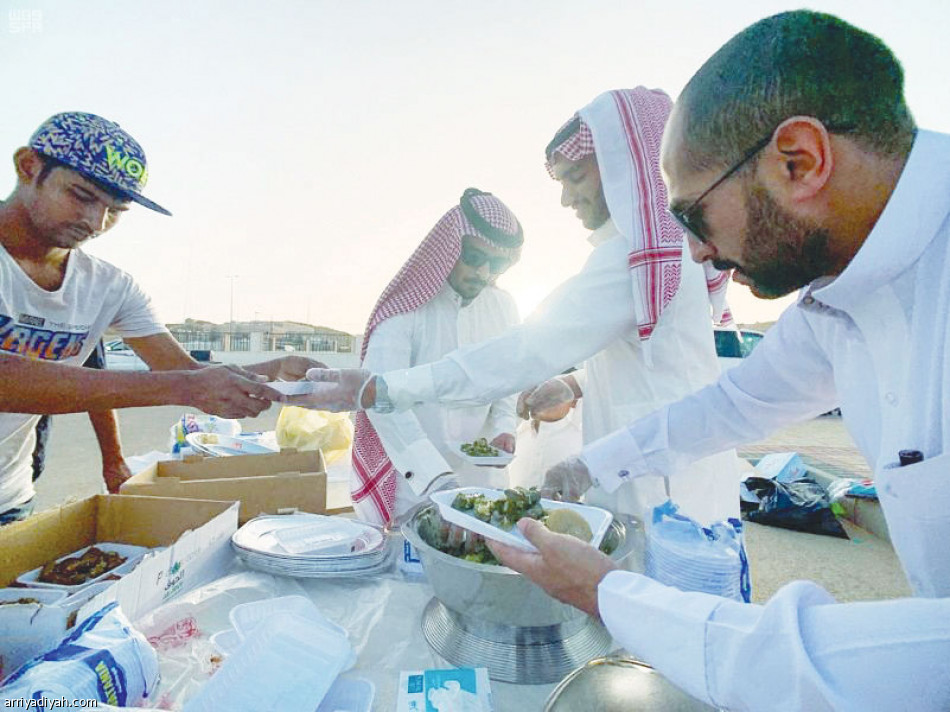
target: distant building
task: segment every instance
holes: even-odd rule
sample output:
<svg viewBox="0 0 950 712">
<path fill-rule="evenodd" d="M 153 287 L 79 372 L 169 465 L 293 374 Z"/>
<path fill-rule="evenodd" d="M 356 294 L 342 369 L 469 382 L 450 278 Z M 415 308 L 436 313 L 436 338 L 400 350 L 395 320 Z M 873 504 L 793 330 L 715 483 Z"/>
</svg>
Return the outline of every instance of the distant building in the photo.
<svg viewBox="0 0 950 712">
<path fill-rule="evenodd" d="M 205 349 L 216 351 L 282 351 L 351 353 L 356 349 L 356 336 L 334 329 L 291 321 L 262 321 L 215 323 L 187 318 L 184 323 L 166 324 L 167 328 L 186 350 Z"/>
</svg>

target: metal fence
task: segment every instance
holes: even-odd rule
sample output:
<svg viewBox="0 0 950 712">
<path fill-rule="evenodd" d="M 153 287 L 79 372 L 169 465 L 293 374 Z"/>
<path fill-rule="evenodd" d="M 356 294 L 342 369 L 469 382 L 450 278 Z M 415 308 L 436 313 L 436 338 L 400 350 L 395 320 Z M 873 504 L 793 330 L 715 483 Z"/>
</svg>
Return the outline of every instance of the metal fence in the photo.
<svg viewBox="0 0 950 712">
<path fill-rule="evenodd" d="M 287 350 L 307 352 L 326 352 L 349 353 L 354 350 L 354 337 L 350 334 L 327 332 L 259 332 L 237 331 L 231 332 L 220 329 L 201 330 L 173 328 L 170 332 L 186 350 L 207 349 L 217 351 L 270 351 Z"/>
</svg>

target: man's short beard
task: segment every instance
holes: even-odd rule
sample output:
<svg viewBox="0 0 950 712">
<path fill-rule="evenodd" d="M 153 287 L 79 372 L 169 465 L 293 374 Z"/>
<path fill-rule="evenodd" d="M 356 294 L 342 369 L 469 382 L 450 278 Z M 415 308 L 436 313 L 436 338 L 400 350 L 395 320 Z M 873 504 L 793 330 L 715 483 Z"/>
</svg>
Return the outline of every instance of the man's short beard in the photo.
<svg viewBox="0 0 950 712">
<path fill-rule="evenodd" d="M 808 284 L 819 277 L 835 273 L 829 250 L 832 237 L 828 231 L 791 215 L 779 206 L 761 184 L 752 184 L 747 194 L 747 224 L 742 263 L 736 266 L 753 282 L 752 289 L 756 296 L 771 299 L 786 295 Z"/>
</svg>

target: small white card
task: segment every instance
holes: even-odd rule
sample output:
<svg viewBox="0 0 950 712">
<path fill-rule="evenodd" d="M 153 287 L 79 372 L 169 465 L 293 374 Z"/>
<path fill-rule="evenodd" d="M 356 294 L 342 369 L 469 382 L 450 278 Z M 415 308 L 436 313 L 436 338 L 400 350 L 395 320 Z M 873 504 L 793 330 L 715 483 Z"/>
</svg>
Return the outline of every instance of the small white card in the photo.
<svg viewBox="0 0 950 712">
<path fill-rule="evenodd" d="M 306 379 L 301 381 L 272 381 L 265 384 L 284 395 L 292 396 L 299 395 L 306 395 L 314 392 L 315 383 Z"/>
</svg>

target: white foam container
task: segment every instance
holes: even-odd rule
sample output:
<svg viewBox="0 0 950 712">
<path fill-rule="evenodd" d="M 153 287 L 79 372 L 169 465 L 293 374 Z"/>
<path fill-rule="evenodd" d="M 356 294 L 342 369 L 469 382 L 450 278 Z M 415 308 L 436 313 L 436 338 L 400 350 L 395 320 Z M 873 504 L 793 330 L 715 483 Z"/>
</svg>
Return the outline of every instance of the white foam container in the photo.
<svg viewBox="0 0 950 712">
<path fill-rule="evenodd" d="M 73 614 L 78 612 L 84 605 L 98 595 L 112 586 L 115 582 L 111 580 L 106 581 L 100 581 L 92 584 L 72 593 L 68 593 L 66 597 L 56 605 L 61 608 L 66 612 L 67 618 Z"/>
<path fill-rule="evenodd" d="M 243 642 L 243 638 L 234 628 L 229 628 L 220 631 L 210 636 L 210 642 L 220 654 L 227 656 L 234 654 L 239 649 Z"/>
<path fill-rule="evenodd" d="M 361 678 L 340 677 L 334 683 L 321 703 L 316 712 L 371 712 L 375 694 L 375 686 L 371 681 Z"/>
<path fill-rule="evenodd" d="M 59 606 L 66 596 L 65 591 L 51 589 L 29 588 L 2 588 L 0 592 L 0 602 L 10 603 L 0 606 L 0 671 L 0 679 L 10 675 L 25 662 L 54 648 L 65 634 L 68 614 Z M 19 599 L 35 599 L 38 603 L 15 603 Z M 4 696 L 0 692 L 0 701 Z"/>
<path fill-rule="evenodd" d="M 15 605 L 32 606 L 43 605 L 54 605 L 60 603 L 67 595 L 67 591 L 47 588 L 0 588 L 0 603 L 4 603 L 0 610 L 8 610 L 12 608 L 10 602 L 31 598 L 37 600 L 38 604 L 33 603 L 25 604 L 12 604 Z"/>
<path fill-rule="evenodd" d="M 282 612 L 288 612 L 299 616 L 344 637 L 348 637 L 346 630 L 327 619 L 310 599 L 300 595 L 293 595 L 248 602 L 234 606 L 229 615 L 234 630 L 241 639 L 246 639 L 261 623 Z"/>
<path fill-rule="evenodd" d="M 215 674 L 184 707 L 184 712 L 285 712 L 291 710 L 314 710 L 321 703 L 352 654 L 352 649 L 346 637 L 311 620 L 291 612 L 278 612 L 268 617 L 266 624 L 256 626 L 236 652 L 227 658 Z"/>
<path fill-rule="evenodd" d="M 29 587 L 47 588 L 73 592 L 82 590 L 112 575 L 120 576 L 131 571 L 150 549 L 145 547 L 116 543 L 100 543 L 85 547 L 77 551 L 58 558 L 57 562 L 69 558 L 81 556 L 93 546 L 105 552 L 115 552 L 127 559 L 117 567 L 76 585 L 68 585 L 48 583 L 37 580 L 43 567 L 39 567 L 23 574 L 17 578 L 17 582 Z"/>
<path fill-rule="evenodd" d="M 500 452 L 497 456 L 476 456 L 470 455 L 462 451 L 461 446 L 469 443 L 463 442 L 456 442 L 452 443 L 455 452 L 460 458 L 477 466 L 496 467 L 502 467 L 511 463 L 514 458 L 514 454 L 505 452 L 499 448 L 494 448 Z"/>
<path fill-rule="evenodd" d="M 524 538 L 517 526 L 507 531 L 452 507 L 456 495 L 460 493 L 470 496 L 475 495 L 482 495 L 491 500 L 503 499 L 504 490 L 474 487 L 465 487 L 456 489 L 439 491 L 431 494 L 430 499 L 438 505 L 442 519 L 496 541 L 531 551 L 538 550 Z M 559 509 L 571 509 L 584 518 L 592 530 L 591 546 L 598 548 L 609 528 L 614 516 L 609 512 L 601 508 L 567 502 L 562 502 L 546 499 L 540 499 L 541 506 L 547 511 Z"/>
</svg>

